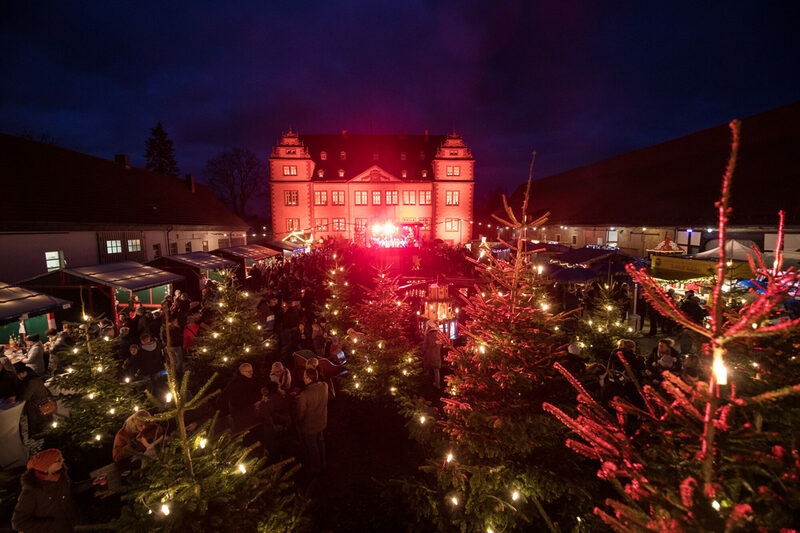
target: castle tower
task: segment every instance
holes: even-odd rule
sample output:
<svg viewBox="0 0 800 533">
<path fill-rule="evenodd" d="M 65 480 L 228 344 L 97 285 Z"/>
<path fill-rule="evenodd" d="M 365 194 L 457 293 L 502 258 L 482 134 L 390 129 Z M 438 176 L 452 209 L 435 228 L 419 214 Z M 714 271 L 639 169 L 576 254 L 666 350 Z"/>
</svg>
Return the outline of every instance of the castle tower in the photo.
<svg viewBox="0 0 800 533">
<path fill-rule="evenodd" d="M 474 184 L 474 161 L 471 152 L 464 142 L 462 137 L 454 132 L 446 137 L 445 141 L 440 145 L 432 162 L 434 177 L 432 192 L 433 200 L 433 237 L 441 239 L 447 243 L 462 243 L 471 240 L 472 231 Z"/>
<path fill-rule="evenodd" d="M 269 158 L 270 194 L 272 213 L 272 226 L 275 239 L 280 240 L 293 231 L 308 231 L 312 225 L 312 209 L 311 184 L 314 168 L 314 164 L 306 148 L 300 140 L 299 135 L 290 129 L 288 133 L 284 133 Z"/>
</svg>

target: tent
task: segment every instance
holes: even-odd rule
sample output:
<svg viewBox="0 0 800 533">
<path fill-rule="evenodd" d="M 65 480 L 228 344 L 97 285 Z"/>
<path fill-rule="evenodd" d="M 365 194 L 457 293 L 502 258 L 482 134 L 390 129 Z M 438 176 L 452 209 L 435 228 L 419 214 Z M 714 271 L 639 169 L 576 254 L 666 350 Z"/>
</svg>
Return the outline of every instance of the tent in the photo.
<svg viewBox="0 0 800 533">
<path fill-rule="evenodd" d="M 749 256 L 755 259 L 755 254 L 751 247 L 756 246 L 754 242 L 745 240 L 740 241 L 731 239 L 725 242 L 725 254 L 726 258 L 735 261 L 740 261 L 747 262 Z M 709 260 L 710 259 L 719 259 L 720 255 L 720 247 L 715 247 L 706 251 L 693 255 L 692 258 Z"/>
<path fill-rule="evenodd" d="M 166 294 L 170 291 L 170 285 L 183 280 L 184 276 L 132 261 L 126 261 L 66 269 L 60 269 L 23 281 L 20 285 L 54 296 L 70 299 L 75 302 L 82 302 L 86 313 L 95 316 L 102 314 L 116 321 L 117 303 L 127 303 L 132 296 L 137 296 L 144 307 L 158 307 Z M 65 319 L 78 322 L 82 309 L 73 309 Z"/>
<path fill-rule="evenodd" d="M 665 237 L 664 241 L 661 242 L 652 249 L 646 251 L 663 254 L 683 254 L 687 252 L 684 248 L 677 244 L 668 237 Z"/>
<path fill-rule="evenodd" d="M 67 309 L 72 305 L 69 301 L 44 294 L 25 288 L 13 286 L 0 282 L 0 325 L 0 343 L 8 343 L 10 336 L 19 336 L 23 331 L 27 334 L 35 333 L 43 336 L 44 332 L 49 328 L 48 317 L 46 313 L 60 309 Z M 24 323 L 24 331 L 21 327 L 20 320 Z"/>
<path fill-rule="evenodd" d="M 243 280 L 249 276 L 249 269 L 258 261 L 274 258 L 276 256 L 280 255 L 280 252 L 257 244 L 244 245 L 219 249 L 212 251 L 212 254 L 234 261 L 239 268 L 236 271 L 238 277 Z"/>
<path fill-rule="evenodd" d="M 202 287 L 208 279 L 223 281 L 219 271 L 236 267 L 238 262 L 205 252 L 192 252 L 178 255 L 163 256 L 148 262 L 148 264 L 166 271 L 182 275 L 185 279 L 182 283 L 178 282 L 175 287 L 188 293 L 193 300 L 200 300 Z"/>
</svg>

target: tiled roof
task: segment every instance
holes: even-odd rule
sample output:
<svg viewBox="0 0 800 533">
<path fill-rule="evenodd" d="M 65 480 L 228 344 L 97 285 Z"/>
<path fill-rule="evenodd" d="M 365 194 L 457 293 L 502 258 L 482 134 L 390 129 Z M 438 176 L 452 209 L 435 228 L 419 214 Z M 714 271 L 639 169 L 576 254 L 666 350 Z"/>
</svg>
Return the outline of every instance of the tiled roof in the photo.
<svg viewBox="0 0 800 533">
<path fill-rule="evenodd" d="M 50 227 L 70 229 L 96 225 L 111 226 L 138 225 L 194 225 L 227 228 L 241 228 L 246 230 L 250 226 L 221 203 L 206 186 L 198 183 L 193 194 L 187 186 L 184 179 L 163 175 L 137 168 L 127 168 L 121 164 L 58 147 L 0 133 L 0 178 L 5 185 L 0 206 L 0 229 L 44 229 Z"/>
<path fill-rule="evenodd" d="M 321 169 L 325 172 L 322 179 L 332 180 L 351 179 L 375 164 L 397 177 L 402 179 L 402 171 L 406 170 L 408 180 L 418 180 L 433 181 L 432 162 L 438 149 L 447 137 L 443 135 L 430 135 L 386 134 L 374 135 L 346 133 L 337 135 L 317 134 L 299 135 L 300 140 L 308 149 L 309 155 L 316 165 L 314 178 L 318 179 L 317 170 Z M 344 178 L 339 177 L 339 169 L 344 170 Z M 326 152 L 326 159 L 322 161 L 321 152 Z M 346 153 L 345 160 L 341 159 L 341 151 Z M 427 172 L 427 177 L 422 177 L 423 170 Z M 401 158 L 404 153 L 406 160 Z"/>
<path fill-rule="evenodd" d="M 589 225 L 707 226 L 716 224 L 715 203 L 719 197 L 722 176 L 725 170 L 731 142 L 730 129 L 725 124 L 535 181 L 532 186 L 530 212 L 534 214 L 551 211 L 548 224 Z M 788 225 L 800 225 L 800 211 L 797 200 L 800 195 L 800 101 L 743 119 L 738 164 L 732 181 L 731 224 L 741 226 L 759 225 L 776 226 L 778 210 L 785 209 Z M 521 205 L 522 185 L 515 193 L 512 205 Z"/>
</svg>

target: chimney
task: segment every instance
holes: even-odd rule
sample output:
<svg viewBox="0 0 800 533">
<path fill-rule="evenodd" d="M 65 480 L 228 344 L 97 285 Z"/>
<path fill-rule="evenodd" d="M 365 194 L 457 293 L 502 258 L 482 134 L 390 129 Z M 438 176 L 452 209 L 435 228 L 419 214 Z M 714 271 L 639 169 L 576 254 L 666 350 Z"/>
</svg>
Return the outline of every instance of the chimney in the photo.
<svg viewBox="0 0 800 533">
<path fill-rule="evenodd" d="M 114 157 L 114 161 L 118 164 L 123 166 L 127 169 L 131 168 L 130 167 L 130 159 L 129 155 L 125 154 L 116 154 Z"/>
<path fill-rule="evenodd" d="M 186 174 L 185 176 L 185 180 L 187 188 L 192 192 L 190 193 L 195 193 L 196 189 L 195 188 L 195 180 L 193 175 L 191 174 Z"/>
<path fill-rule="evenodd" d="M 342 132 L 342 136 L 345 140 L 346 139 L 348 134 L 348 130 L 347 129 L 343 129 Z"/>
<path fill-rule="evenodd" d="M 429 141 L 429 131 L 430 130 L 426 129 L 424 131 L 424 139 L 426 143 Z"/>
</svg>

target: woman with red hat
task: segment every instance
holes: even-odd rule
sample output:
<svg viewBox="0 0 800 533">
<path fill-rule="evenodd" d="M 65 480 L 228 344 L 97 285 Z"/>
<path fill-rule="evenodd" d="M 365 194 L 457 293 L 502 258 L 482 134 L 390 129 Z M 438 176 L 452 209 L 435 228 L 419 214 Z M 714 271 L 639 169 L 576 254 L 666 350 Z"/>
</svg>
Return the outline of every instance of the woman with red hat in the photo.
<svg viewBox="0 0 800 533">
<path fill-rule="evenodd" d="M 21 477 L 22 490 L 13 513 L 12 527 L 21 533 L 34 533 L 38 532 L 59 533 L 73 531 L 77 515 L 77 510 L 71 495 L 71 482 L 68 476 L 61 452 L 57 449 L 47 449 L 33 456 L 27 464 L 28 470 Z"/>
</svg>

